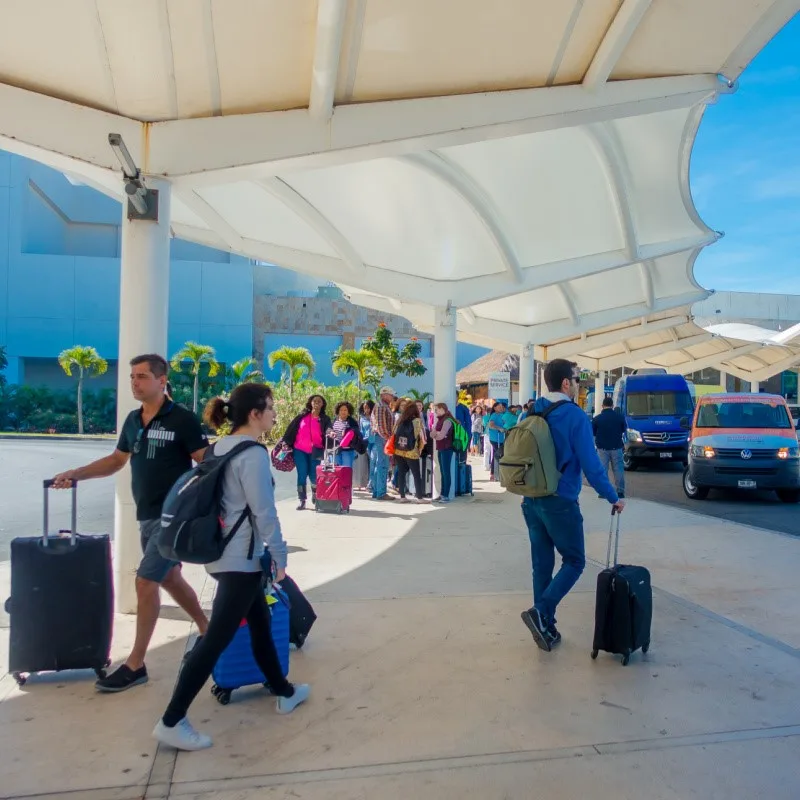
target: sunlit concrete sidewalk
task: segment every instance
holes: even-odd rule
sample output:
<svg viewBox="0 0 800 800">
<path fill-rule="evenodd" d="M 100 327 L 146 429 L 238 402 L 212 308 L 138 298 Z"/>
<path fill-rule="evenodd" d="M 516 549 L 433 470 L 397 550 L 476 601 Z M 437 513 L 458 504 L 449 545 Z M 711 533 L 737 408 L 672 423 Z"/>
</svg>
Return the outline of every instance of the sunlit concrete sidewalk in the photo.
<svg viewBox="0 0 800 800">
<path fill-rule="evenodd" d="M 320 618 L 302 652 L 292 655 L 292 679 L 312 683 L 312 699 L 288 718 L 275 715 L 274 702 L 257 689 L 242 690 L 223 708 L 204 690 L 190 712 L 194 723 L 216 741 L 212 750 L 182 755 L 155 745 L 149 733 L 167 701 L 191 630 L 177 609 L 165 608 L 148 661 L 150 684 L 116 696 L 96 695 L 92 675 L 56 675 L 32 679 L 21 691 L 8 675 L 0 684 L 0 796 L 124 800 L 141 797 L 246 800 L 253 798 L 497 798 L 722 798 L 800 797 L 800 587 L 800 540 L 633 499 L 623 517 L 622 560 L 649 566 L 656 589 L 652 649 L 646 657 L 636 654 L 627 668 L 606 653 L 590 661 L 595 576 L 606 549 L 608 506 L 586 490 L 583 505 L 591 565 L 558 614 L 564 641 L 551 655 L 538 651 L 518 614 L 531 603 L 529 548 L 517 501 L 501 492 L 476 464 L 476 495 L 445 507 L 387 504 L 358 498 L 349 517 L 295 512 L 293 501 L 281 503 L 281 514 L 292 549 L 290 569 L 316 606 Z M 113 656 L 123 657 L 132 641 L 133 618 L 117 618 Z M 208 603 L 210 587 L 202 569 L 187 569 Z M 7 592 L 7 570 L 1 572 L 3 598 Z M 6 665 L 7 634 L 0 655 Z"/>
</svg>

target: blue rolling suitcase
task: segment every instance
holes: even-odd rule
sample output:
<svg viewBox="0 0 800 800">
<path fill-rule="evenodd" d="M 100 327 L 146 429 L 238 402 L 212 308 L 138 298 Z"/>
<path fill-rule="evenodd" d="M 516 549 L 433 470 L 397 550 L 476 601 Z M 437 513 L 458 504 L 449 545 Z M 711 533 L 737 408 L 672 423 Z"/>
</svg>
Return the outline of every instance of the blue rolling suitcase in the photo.
<svg viewBox="0 0 800 800">
<path fill-rule="evenodd" d="M 472 466 L 466 463 L 460 462 L 456 466 L 456 496 L 473 495 Z"/>
<path fill-rule="evenodd" d="M 230 701 L 232 691 L 241 687 L 266 683 L 264 676 L 255 662 L 252 652 L 249 627 L 243 620 L 232 641 L 219 658 L 212 672 L 214 684 L 211 691 L 221 705 L 227 705 Z M 271 611 L 271 632 L 284 676 L 289 674 L 290 604 L 287 596 L 279 587 L 273 586 L 272 592 L 265 597 Z"/>
</svg>

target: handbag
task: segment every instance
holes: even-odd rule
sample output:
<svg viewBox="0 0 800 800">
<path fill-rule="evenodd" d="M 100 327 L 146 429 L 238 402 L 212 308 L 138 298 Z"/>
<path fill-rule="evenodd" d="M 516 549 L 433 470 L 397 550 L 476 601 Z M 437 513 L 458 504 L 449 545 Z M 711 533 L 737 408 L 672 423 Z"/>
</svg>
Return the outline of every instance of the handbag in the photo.
<svg viewBox="0 0 800 800">
<path fill-rule="evenodd" d="M 384 453 L 388 456 L 393 456 L 395 453 L 395 437 L 393 433 L 387 441 L 384 447 Z"/>
<path fill-rule="evenodd" d="M 283 472 L 290 472 L 295 469 L 295 461 L 293 455 L 293 449 L 281 438 L 276 444 L 271 454 L 271 461 L 276 470 Z"/>
</svg>

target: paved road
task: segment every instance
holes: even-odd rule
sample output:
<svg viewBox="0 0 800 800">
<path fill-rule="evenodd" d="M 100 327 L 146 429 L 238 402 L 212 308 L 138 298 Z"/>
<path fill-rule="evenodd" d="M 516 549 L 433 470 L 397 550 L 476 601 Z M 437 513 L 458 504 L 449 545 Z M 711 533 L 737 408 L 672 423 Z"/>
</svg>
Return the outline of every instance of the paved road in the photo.
<svg viewBox="0 0 800 800">
<path fill-rule="evenodd" d="M 638 497 L 753 526 L 800 536 L 800 505 L 781 503 L 773 492 L 747 492 L 712 490 L 706 501 L 689 500 L 685 495 L 682 486 L 682 467 L 676 464 L 660 465 L 650 468 L 644 467 L 635 472 L 626 472 L 626 488 L 628 497 Z"/>
<path fill-rule="evenodd" d="M 115 443 L 111 441 L 54 442 L 50 441 L 21 441 L 1 440 L 0 445 L 0 562 L 8 560 L 9 541 L 16 536 L 36 534 L 42 528 L 42 480 L 64 470 L 90 462 L 111 452 Z M 79 488 L 79 530 L 84 533 L 113 532 L 114 492 L 114 478 L 83 482 Z M 69 525 L 69 492 L 52 492 L 50 503 L 52 521 L 51 530 Z M 278 499 L 293 495 L 291 483 L 281 474 L 278 478 Z"/>
</svg>

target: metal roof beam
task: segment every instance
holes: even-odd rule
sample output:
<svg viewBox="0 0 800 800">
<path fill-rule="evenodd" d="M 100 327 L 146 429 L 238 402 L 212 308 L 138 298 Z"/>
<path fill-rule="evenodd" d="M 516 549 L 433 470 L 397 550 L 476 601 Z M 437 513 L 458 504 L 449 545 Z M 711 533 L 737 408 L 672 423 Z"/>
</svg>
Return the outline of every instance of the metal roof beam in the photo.
<svg viewBox="0 0 800 800">
<path fill-rule="evenodd" d="M 781 360 L 753 373 L 752 380 L 759 381 L 764 381 L 788 369 L 800 364 L 800 352 L 794 350 L 792 354 Z"/>
<path fill-rule="evenodd" d="M 714 75 L 696 75 L 612 82 L 594 91 L 573 85 L 342 105 L 327 122 L 312 118 L 305 109 L 159 122 L 151 124 L 149 140 L 151 156 L 149 171 L 198 183 L 219 183 L 277 174 L 296 169 L 318 168 L 569 127 L 693 106 L 712 99 L 725 89 Z M 0 110 L 0 133 L 4 133 L 5 114 Z"/>
<path fill-rule="evenodd" d="M 621 354 L 598 359 L 599 368 L 605 370 L 612 370 L 624 366 L 629 366 L 635 363 L 678 349 L 675 342 L 671 341 L 634 350 Z M 680 340 L 681 347 L 688 347 L 705 342 L 713 338 L 712 334 L 706 332 Z"/>
<path fill-rule="evenodd" d="M 334 99 L 342 48 L 344 25 L 347 9 L 347 0 L 319 0 L 318 7 L 315 49 L 312 72 L 310 98 L 308 110 L 311 117 L 318 120 L 329 120 L 333 113 Z"/>
<path fill-rule="evenodd" d="M 241 236 L 229 222 L 224 218 L 203 198 L 195 191 L 188 188 L 175 193 L 176 198 L 205 223 L 209 226 L 211 230 L 218 234 L 227 247 L 233 251 L 238 252 L 243 249 L 243 241 Z"/>
<path fill-rule="evenodd" d="M 753 343 L 736 348 L 730 349 L 710 355 L 679 363 L 670 365 L 668 368 L 682 374 L 699 371 L 708 368 L 717 368 L 724 363 L 732 359 L 737 357 L 751 354 L 762 347 L 762 343 Z M 654 366 L 664 366 L 659 363 Z"/>
</svg>

